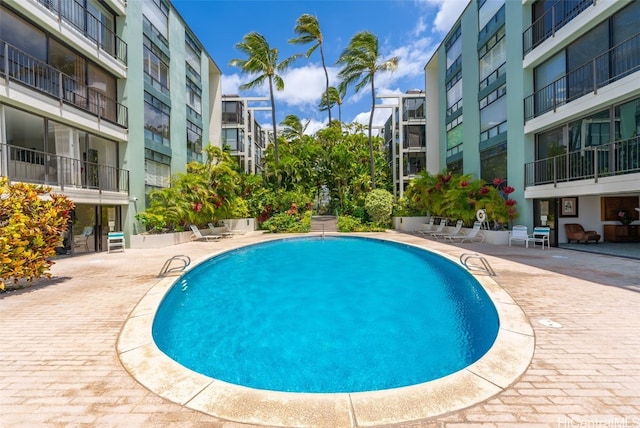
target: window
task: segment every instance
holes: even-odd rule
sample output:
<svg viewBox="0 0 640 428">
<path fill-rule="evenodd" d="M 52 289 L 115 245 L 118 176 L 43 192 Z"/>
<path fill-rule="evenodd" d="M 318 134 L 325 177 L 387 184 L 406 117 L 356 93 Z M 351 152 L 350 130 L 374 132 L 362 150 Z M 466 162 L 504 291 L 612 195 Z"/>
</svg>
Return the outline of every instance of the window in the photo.
<svg viewBox="0 0 640 428">
<path fill-rule="evenodd" d="M 229 128 L 225 129 L 222 129 L 222 136 L 224 145 L 228 146 L 231 151 L 244 151 L 244 131 L 240 129 L 234 128 Z"/>
<path fill-rule="evenodd" d="M 405 148 L 418 148 L 425 147 L 425 125 L 410 125 L 404 127 Z"/>
<path fill-rule="evenodd" d="M 193 158 L 198 160 L 202 160 L 202 129 L 196 125 L 189 121 L 187 121 L 187 127 L 186 131 L 187 135 L 187 154 Z"/>
<path fill-rule="evenodd" d="M 201 89 L 193 82 L 189 79 L 187 79 L 186 84 L 186 90 L 187 104 L 195 113 L 199 118 L 201 114 Z"/>
<path fill-rule="evenodd" d="M 408 120 L 414 118 L 420 119 L 425 117 L 424 100 L 423 98 L 407 98 L 403 100 L 403 120 Z"/>
<path fill-rule="evenodd" d="M 171 169 L 170 165 L 159 163 L 145 158 L 145 185 L 154 188 L 166 188 L 170 186 L 170 181 Z"/>
<path fill-rule="evenodd" d="M 482 2 L 479 8 L 478 15 L 478 20 L 479 26 L 477 27 L 481 30 L 484 28 L 505 3 L 505 0 L 487 0 Z"/>
<path fill-rule="evenodd" d="M 463 161 L 464 160 L 461 159 L 453 161 L 447 163 L 447 171 L 452 174 L 461 175 L 463 174 Z"/>
<path fill-rule="evenodd" d="M 87 1 L 87 10 L 89 14 L 87 21 L 87 32 L 90 37 L 97 42 L 106 52 L 115 52 L 114 43 L 115 17 L 104 8 L 96 2 L 92 1 Z"/>
<path fill-rule="evenodd" d="M 164 38 L 168 40 L 168 23 L 169 7 L 161 0 L 143 0 L 143 14 L 147 19 Z"/>
<path fill-rule="evenodd" d="M 458 62 L 458 58 L 461 57 L 462 50 L 461 27 L 458 27 L 453 34 L 451 38 L 447 41 L 445 45 L 446 53 L 446 69 L 448 70 L 454 65 Z"/>
<path fill-rule="evenodd" d="M 536 159 L 544 159 L 560 155 L 566 153 L 566 145 L 564 139 L 564 127 L 561 127 L 536 135 Z"/>
<path fill-rule="evenodd" d="M 504 26 L 503 26 L 494 37 L 493 37 L 480 49 L 484 53 L 479 60 L 480 80 L 481 82 L 485 79 L 493 72 L 506 62 L 506 42 Z"/>
<path fill-rule="evenodd" d="M 35 58 L 46 62 L 47 40 L 44 32 L 37 29 L 8 10 L 0 6 L 1 19 L 0 32 L 0 39 L 8 44 L 13 46 Z"/>
<path fill-rule="evenodd" d="M 170 107 L 160 101 L 156 98 L 145 92 L 145 109 L 144 113 L 145 127 L 145 138 L 165 146 L 170 146 Z"/>
<path fill-rule="evenodd" d="M 463 139 L 462 130 L 462 126 L 461 124 L 447 131 L 447 150 L 451 149 L 463 143 Z"/>
<path fill-rule="evenodd" d="M 238 101 L 222 101 L 222 123 L 242 124 L 244 123 L 243 118 L 243 104 Z"/>
<path fill-rule="evenodd" d="M 144 59 L 144 68 L 145 74 L 151 78 L 154 86 L 167 94 L 169 91 L 169 59 L 148 37 L 144 36 L 144 47 L 143 51 Z"/>
<path fill-rule="evenodd" d="M 499 88 L 488 95 L 488 96 L 479 101 L 480 109 L 480 141 L 484 141 L 500 134 L 506 131 L 507 109 L 506 84 Z"/>
<path fill-rule="evenodd" d="M 485 150 L 480 153 L 480 160 L 481 178 L 490 183 L 495 177 L 507 178 L 507 143 L 505 142 Z"/>
<path fill-rule="evenodd" d="M 615 121 L 618 125 L 616 128 L 616 134 L 615 136 L 616 140 L 625 140 L 640 135 L 640 97 L 633 100 L 615 107 Z"/>
<path fill-rule="evenodd" d="M 462 107 L 462 73 L 460 72 L 454 76 L 454 78 L 447 82 L 446 86 L 447 94 L 447 115 L 451 115 L 460 108 Z"/>
<path fill-rule="evenodd" d="M 187 68 L 193 73 L 199 77 L 201 73 L 201 64 L 200 59 L 201 55 L 201 51 L 193 39 L 187 34 L 185 44 L 185 53 Z"/>
</svg>

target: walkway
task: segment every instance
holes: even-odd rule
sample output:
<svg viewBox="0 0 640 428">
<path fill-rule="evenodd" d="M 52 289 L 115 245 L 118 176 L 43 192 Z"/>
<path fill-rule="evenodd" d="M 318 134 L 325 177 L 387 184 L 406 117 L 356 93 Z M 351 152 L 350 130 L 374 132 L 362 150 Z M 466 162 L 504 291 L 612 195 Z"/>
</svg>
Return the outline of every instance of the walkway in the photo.
<svg viewBox="0 0 640 428">
<path fill-rule="evenodd" d="M 124 370 L 117 356 L 115 346 L 123 322 L 144 294 L 158 281 L 157 274 L 166 258 L 176 254 L 187 254 L 195 261 L 236 245 L 275 237 L 252 233 L 216 242 L 196 242 L 155 250 L 128 250 L 124 253 L 94 254 L 59 260 L 52 270 L 54 278 L 26 289 L 0 294 L 0 314 L 3 330 L 0 351 L 0 424 L 4 427 L 120 426 L 238 427 L 245 425 L 223 421 L 167 401 L 146 390 Z M 553 248 L 549 250 L 514 248 L 479 243 L 451 245 L 408 234 L 388 232 L 369 236 L 380 236 L 426 247 L 457 257 L 463 252 L 474 251 L 485 255 L 498 274 L 495 279 L 518 303 L 528 316 L 536 336 L 535 354 L 530 366 L 523 376 L 504 392 L 486 401 L 456 413 L 403 425 L 415 427 L 548 427 L 599 426 L 633 427 L 640 425 L 640 265 L 637 260 L 604 256 Z M 399 272 L 408 281 L 420 281 L 408 272 Z M 549 327 L 548 321 L 559 323 L 561 328 Z"/>
</svg>

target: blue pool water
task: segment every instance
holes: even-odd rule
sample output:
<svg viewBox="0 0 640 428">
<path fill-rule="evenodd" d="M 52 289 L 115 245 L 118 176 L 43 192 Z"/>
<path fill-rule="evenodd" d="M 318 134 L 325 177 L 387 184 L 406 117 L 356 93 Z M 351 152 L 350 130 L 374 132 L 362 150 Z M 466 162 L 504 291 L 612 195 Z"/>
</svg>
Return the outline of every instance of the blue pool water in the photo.
<svg viewBox="0 0 640 428">
<path fill-rule="evenodd" d="M 186 367 L 216 379 L 258 389 L 311 393 L 372 391 L 417 384 L 445 376 L 461 369 L 479 359 L 493 345 L 499 326 L 496 309 L 484 290 L 471 275 L 454 263 L 433 253 L 405 245 L 364 238 L 337 237 L 322 240 L 318 238 L 284 239 L 242 248 L 209 259 L 181 277 L 164 298 L 156 314 L 153 325 L 153 338 L 162 351 Z"/>
</svg>

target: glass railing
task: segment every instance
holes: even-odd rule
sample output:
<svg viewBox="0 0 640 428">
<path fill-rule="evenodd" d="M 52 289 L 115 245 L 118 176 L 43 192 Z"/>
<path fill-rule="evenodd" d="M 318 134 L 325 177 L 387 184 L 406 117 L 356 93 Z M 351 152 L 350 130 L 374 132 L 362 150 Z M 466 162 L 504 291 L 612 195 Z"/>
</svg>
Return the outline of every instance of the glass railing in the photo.
<svg viewBox="0 0 640 428">
<path fill-rule="evenodd" d="M 595 4 L 597 0 L 573 0 L 569 1 L 559 0 L 551 8 L 540 17 L 529 27 L 523 33 L 523 53 L 525 55 L 544 41 L 553 36 L 561 28 L 590 6 Z"/>
<path fill-rule="evenodd" d="M 549 85 L 524 99 L 525 121 L 541 115 L 547 112 L 552 111 L 561 106 L 635 72 L 640 71 L 640 33 L 637 34 L 578 68 L 561 77 Z"/>
<path fill-rule="evenodd" d="M 80 3 L 74 0 L 36 0 L 46 8 L 52 12 L 59 18 L 70 24 L 76 29 L 110 55 L 126 65 L 127 63 L 127 44 L 99 19 L 93 15 Z"/>
<path fill-rule="evenodd" d="M 0 169 L 7 168 L 0 173 L 1 176 L 6 176 L 11 180 L 59 187 L 63 192 L 65 188 L 80 188 L 125 193 L 129 193 L 129 171 L 119 168 L 102 164 L 89 162 L 17 146 L 0 144 L 0 159 L 7 159 L 7 162 L 0 163 Z"/>
<path fill-rule="evenodd" d="M 613 176 L 640 172 L 640 136 L 603 145 L 587 147 L 583 149 L 560 155 L 531 162 L 525 165 L 525 187 L 538 185 L 553 184 L 564 182 L 591 179 L 602 177 Z"/>
<path fill-rule="evenodd" d="M 65 74 L 51 66 L 0 40 L 0 75 L 6 75 L 11 80 L 22 84 L 63 102 L 76 107 L 84 111 L 89 112 L 101 119 L 103 119 L 125 128 L 128 127 L 128 109 L 100 92 L 79 82 L 72 77 Z"/>
</svg>

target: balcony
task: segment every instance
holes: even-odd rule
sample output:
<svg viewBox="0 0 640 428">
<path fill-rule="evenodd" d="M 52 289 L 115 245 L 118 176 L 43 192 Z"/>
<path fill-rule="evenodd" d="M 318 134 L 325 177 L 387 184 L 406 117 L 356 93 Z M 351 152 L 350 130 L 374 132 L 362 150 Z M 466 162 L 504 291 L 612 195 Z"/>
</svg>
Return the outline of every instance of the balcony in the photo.
<svg viewBox="0 0 640 428">
<path fill-rule="evenodd" d="M 0 175 L 6 176 L 11 180 L 59 187 L 63 191 L 69 188 L 79 188 L 124 193 L 129 193 L 129 171 L 119 168 L 56 155 L 22 147 L 3 144 L 0 147 L 0 160 L 7 158 L 8 162 L 0 162 Z"/>
<path fill-rule="evenodd" d="M 125 65 L 127 65 L 127 44 L 110 29 L 96 17 L 89 12 L 82 4 L 74 0 L 35 0 L 58 17 L 58 19 L 68 23 L 78 31 L 101 49 Z"/>
<path fill-rule="evenodd" d="M 588 147 L 581 150 L 531 162 L 525 165 L 525 187 L 539 185 L 552 184 L 556 185 L 563 182 L 592 179 L 597 181 L 598 177 L 607 177 L 640 172 L 640 136 L 604 145 Z"/>
<path fill-rule="evenodd" d="M 109 98 L 102 93 L 80 82 L 45 63 L 0 40 L 0 75 L 11 81 L 17 82 L 30 88 L 38 91 L 62 103 L 68 104 L 124 128 L 128 128 L 128 111 L 126 107 Z"/>
<path fill-rule="evenodd" d="M 525 55 L 549 38 L 555 36 L 556 32 L 590 6 L 595 4 L 597 0 L 585 0 L 577 1 L 558 1 L 529 27 L 523 33 L 523 54 Z"/>
<path fill-rule="evenodd" d="M 568 103 L 591 92 L 595 92 L 599 89 L 632 73 L 640 71 L 640 32 L 578 68 L 566 74 L 547 86 L 524 99 L 525 121 L 532 119 L 550 111 L 555 111 L 557 107 Z"/>
</svg>

